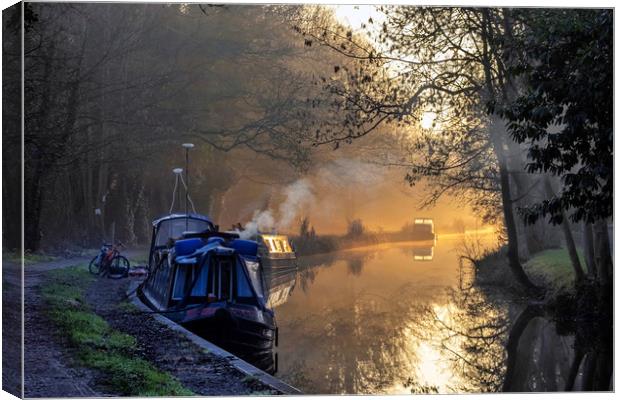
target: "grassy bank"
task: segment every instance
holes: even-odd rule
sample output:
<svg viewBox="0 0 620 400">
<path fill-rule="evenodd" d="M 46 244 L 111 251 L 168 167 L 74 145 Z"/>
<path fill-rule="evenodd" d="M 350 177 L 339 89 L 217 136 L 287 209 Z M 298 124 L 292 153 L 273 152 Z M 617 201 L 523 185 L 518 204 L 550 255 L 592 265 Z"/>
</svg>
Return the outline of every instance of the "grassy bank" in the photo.
<svg viewBox="0 0 620 400">
<path fill-rule="evenodd" d="M 42 253 L 33 253 L 26 251 L 23 255 L 24 265 L 27 265 L 44 262 L 54 261 L 59 259 L 59 257 L 46 254 Z M 18 252 L 11 251 L 7 251 L 3 253 L 3 259 L 10 262 L 17 263 L 21 263 L 22 259 L 22 254 Z"/>
<path fill-rule="evenodd" d="M 47 314 L 59 331 L 63 332 L 76 355 L 76 361 L 85 367 L 100 371 L 107 376 L 106 385 L 111 392 L 126 396 L 180 396 L 193 394 L 169 374 L 159 371 L 151 364 L 135 354 L 136 341 L 134 337 L 112 329 L 105 320 L 90 310 L 84 299 L 84 292 L 94 279 L 84 266 L 56 270 L 49 272 L 47 281 L 41 290 Z"/>
<path fill-rule="evenodd" d="M 574 289 L 575 276 L 570 257 L 566 249 L 553 249 L 547 250 L 534 254 L 533 257 L 524 264 L 524 268 L 527 274 L 537 283 L 541 283 L 548 290 L 548 294 L 555 297 L 561 293 L 572 292 Z M 583 269 L 585 266 L 585 261 L 583 255 L 579 253 L 580 261 Z"/>
<path fill-rule="evenodd" d="M 524 270 L 535 284 L 545 289 L 547 298 L 554 298 L 563 293 L 572 293 L 574 289 L 574 281 L 575 277 L 569 254 L 565 248 L 546 250 L 535 254 L 523 264 Z M 519 286 L 515 283 L 509 267 L 504 248 L 489 254 L 477 262 L 476 283 L 481 286 L 496 286 L 500 288 L 508 288 L 516 290 L 520 290 Z M 579 254 L 583 268 L 585 264 L 582 254 Z"/>
</svg>

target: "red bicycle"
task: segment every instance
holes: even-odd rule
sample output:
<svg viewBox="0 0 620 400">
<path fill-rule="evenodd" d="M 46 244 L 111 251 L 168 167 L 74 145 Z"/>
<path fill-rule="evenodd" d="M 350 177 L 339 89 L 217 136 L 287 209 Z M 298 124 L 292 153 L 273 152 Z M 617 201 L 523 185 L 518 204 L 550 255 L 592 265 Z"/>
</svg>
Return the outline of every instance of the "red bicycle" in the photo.
<svg viewBox="0 0 620 400">
<path fill-rule="evenodd" d="M 111 278 L 117 278 L 126 277 L 130 268 L 130 263 L 128 259 L 120 254 L 120 248 L 125 246 L 120 241 L 113 245 L 104 243 L 100 249 L 100 253 L 91 260 L 89 264 L 89 271 L 93 274 L 110 277 Z"/>
</svg>

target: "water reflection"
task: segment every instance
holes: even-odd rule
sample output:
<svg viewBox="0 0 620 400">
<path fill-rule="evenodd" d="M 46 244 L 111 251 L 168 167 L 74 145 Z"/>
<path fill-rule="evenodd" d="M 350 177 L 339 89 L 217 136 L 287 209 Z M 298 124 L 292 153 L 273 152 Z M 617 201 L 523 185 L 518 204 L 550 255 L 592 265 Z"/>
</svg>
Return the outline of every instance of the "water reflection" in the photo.
<svg viewBox="0 0 620 400">
<path fill-rule="evenodd" d="M 280 334 L 278 353 L 279 364 L 277 376 L 310 394 L 448 393 L 457 392 L 548 391 L 587 388 L 589 365 L 604 377 L 605 367 L 599 367 L 601 355 L 578 345 L 573 328 L 562 327 L 548 311 L 502 301 L 501 296 L 490 301 L 488 294 L 473 286 L 471 272 L 457 255 L 458 242 L 446 240 L 431 249 L 432 258 L 411 268 L 416 259 L 410 256 L 422 248 L 411 245 L 394 245 L 299 258 L 299 266 L 286 269 L 266 271 L 270 302 L 275 308 Z"/>
<path fill-rule="evenodd" d="M 434 252 L 434 248 L 433 244 L 428 246 L 415 247 L 412 249 L 412 253 L 415 261 L 432 261 Z"/>
<path fill-rule="evenodd" d="M 308 393 L 397 393 L 449 391 L 461 381 L 453 379 L 455 362 L 447 355 L 448 341 L 441 343 L 440 338 L 447 326 L 437 323 L 436 318 L 439 314 L 444 315 L 450 307 L 448 294 L 445 288 L 459 283 L 455 268 L 456 255 L 449 252 L 436 255 L 421 268 L 411 269 L 413 245 L 402 247 L 386 246 L 375 249 L 341 252 L 322 257 L 300 259 L 297 284 L 303 290 L 293 292 L 288 302 L 280 304 L 276 311 L 280 328 L 279 376 Z"/>
<path fill-rule="evenodd" d="M 285 303 L 294 291 L 297 280 L 298 269 L 296 264 L 274 267 L 268 267 L 264 268 L 263 276 L 268 307 L 273 309 Z"/>
<path fill-rule="evenodd" d="M 514 322 L 506 346 L 508 355 L 507 364 L 507 371 L 502 390 L 507 391 L 552 391 L 565 390 L 573 355 L 574 338 L 570 336 L 559 336 L 553 322 L 545 318 L 543 308 L 530 306 L 524 309 Z"/>
<path fill-rule="evenodd" d="M 600 326 L 592 321 L 585 322 L 572 319 L 567 326 L 564 314 L 559 316 L 554 308 L 538 306 L 527 306 L 513 323 L 506 347 L 508 353 L 507 372 L 502 390 L 507 391 L 604 391 L 613 390 L 612 379 L 612 369 L 613 365 L 611 339 L 607 335 L 612 329 L 610 322 L 608 327 Z"/>
</svg>

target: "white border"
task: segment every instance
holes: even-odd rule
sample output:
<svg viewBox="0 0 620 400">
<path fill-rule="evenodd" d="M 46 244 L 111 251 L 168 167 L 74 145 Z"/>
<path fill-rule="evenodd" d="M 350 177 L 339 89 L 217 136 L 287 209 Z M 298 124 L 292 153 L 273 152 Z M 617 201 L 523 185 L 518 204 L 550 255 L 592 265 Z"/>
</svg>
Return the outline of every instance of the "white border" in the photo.
<svg viewBox="0 0 620 400">
<path fill-rule="evenodd" d="M 375 2 L 346 0 L 332 1 L 309 1 L 308 3 L 333 5 L 338 4 L 358 5 L 367 4 L 397 4 L 420 5 L 469 6 L 483 6 L 498 7 L 502 6 L 515 7 L 535 7 L 598 8 L 614 8 L 616 2 L 598 0 L 589 2 L 570 0 L 560 1 L 556 0 L 538 1 L 508 1 L 504 0 L 486 1 L 475 0 L 425 1 L 414 0 L 374 1 Z M 569 393 L 527 394 L 523 393 L 513 394 L 490 394 L 426 395 L 435 398 L 453 398 L 478 399 L 500 397 L 504 399 L 520 399 L 524 397 L 528 399 L 547 398 L 572 400 L 586 397 L 594 399 L 611 398 L 616 395 L 612 393 L 589 393 Z M 214 0 L 200 3 L 267 4 L 293 4 L 302 2 L 284 1 L 280 0 L 264 1 L 245 1 L 233 0 L 225 2 Z M 617 104 L 615 95 L 618 84 L 616 63 L 614 58 L 614 118 L 617 114 L 616 110 Z M 114 0 L 109 2 L 128 3 L 173 3 L 172 1 L 154 0 L 145 2 L 121 0 Z M 616 166 L 616 160 L 614 156 L 614 189 L 619 186 L 620 180 Z M 614 55 L 618 53 L 618 37 L 614 18 Z M 15 1 L 5 0 L 0 0 L 3 9 L 15 4 Z M 0 394 L 0 400 L 15 398 L 3 390 Z M 378 396 L 393 399 L 406 399 L 410 400 L 410 396 Z M 614 343 L 618 345 L 618 330 L 614 327 Z M 618 310 L 618 299 L 614 289 L 614 308 Z M 614 260 L 618 259 L 619 251 L 614 245 Z M 618 272 L 614 277 L 614 288 L 618 287 Z M 619 144 L 614 140 L 614 151 L 617 155 Z M 340 398 L 350 399 L 359 398 L 359 396 L 340 396 Z M 614 197 L 614 209 L 617 209 L 619 200 Z M 328 396 L 303 396 L 303 398 L 312 397 L 324 398 Z M 23 351 L 23 317 L 22 319 L 22 353 Z M 22 318 L 23 314 L 23 285 L 22 287 Z M 23 185 L 22 179 L 22 203 L 24 198 Z M 22 138 L 22 161 L 24 156 L 23 151 L 23 135 Z M 616 235 L 616 227 L 614 223 L 614 240 Z M 73 0 L 66 0 L 66 2 L 81 2 Z M 23 223 L 22 225 L 22 245 L 23 243 Z M 616 352 L 614 348 L 614 366 Z M 617 383 L 614 376 L 614 388 Z M 23 78 L 22 80 L 22 97 L 23 95 Z M 3 203 L 0 197 L 0 208 Z M 23 378 L 23 362 L 22 364 L 22 380 Z M 189 1 L 183 3 L 198 3 Z M 22 208 L 22 223 L 24 217 Z M 23 271 L 22 273 L 22 286 L 23 284 Z M 0 174 L 2 168 L 0 163 Z M 32 2 L 42 2 L 36 0 Z M 234 399 L 238 397 L 228 397 Z"/>
</svg>

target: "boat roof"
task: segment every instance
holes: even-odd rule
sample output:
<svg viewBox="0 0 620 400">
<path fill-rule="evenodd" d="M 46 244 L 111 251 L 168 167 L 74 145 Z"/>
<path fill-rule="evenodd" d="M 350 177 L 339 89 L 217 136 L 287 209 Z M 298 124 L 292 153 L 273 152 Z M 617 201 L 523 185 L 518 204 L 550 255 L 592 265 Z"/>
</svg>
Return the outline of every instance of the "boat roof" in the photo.
<svg viewBox="0 0 620 400">
<path fill-rule="evenodd" d="M 179 219 L 189 218 L 190 219 L 201 220 L 213 224 L 212 220 L 208 217 L 204 215 L 196 213 L 172 213 L 174 214 L 169 214 L 161 217 L 153 221 L 153 226 L 156 226 L 163 222 L 168 220 Z"/>
</svg>

